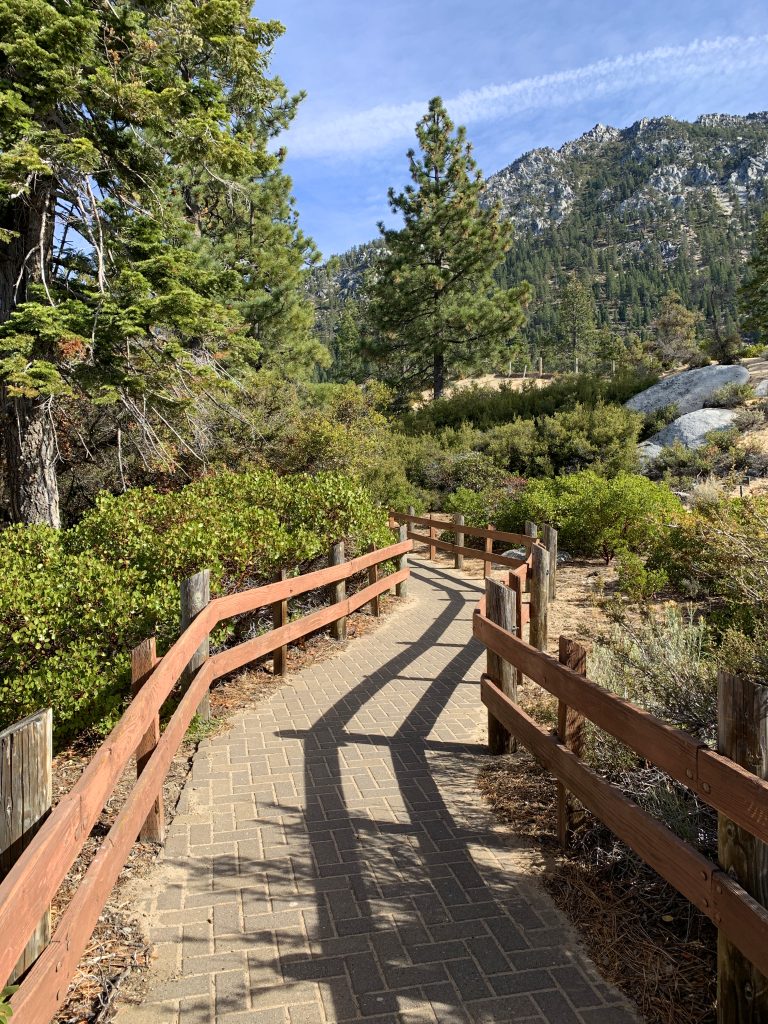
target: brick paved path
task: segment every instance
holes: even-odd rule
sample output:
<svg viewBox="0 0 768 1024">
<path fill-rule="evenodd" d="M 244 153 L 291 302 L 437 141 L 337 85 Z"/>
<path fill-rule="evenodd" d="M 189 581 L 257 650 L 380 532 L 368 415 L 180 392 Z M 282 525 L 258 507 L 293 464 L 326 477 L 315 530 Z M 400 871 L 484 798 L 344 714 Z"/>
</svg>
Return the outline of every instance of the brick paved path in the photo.
<svg viewBox="0 0 768 1024">
<path fill-rule="evenodd" d="M 149 912 L 158 953 L 144 1006 L 121 1009 L 119 1023 L 200 1024 L 310 1024 L 337 1021 L 401 1024 L 522 1021 L 555 1024 L 625 1024 L 636 1019 L 616 991 L 601 982 L 548 897 L 521 873 L 522 861 L 507 830 L 496 824 L 474 786 L 485 755 L 482 743 L 486 714 L 479 701 L 480 647 L 471 639 L 471 615 L 479 593 L 478 583 L 415 559 L 409 602 L 372 634 L 352 641 L 343 653 L 294 675 L 269 699 L 238 718 L 230 732 L 206 741 L 198 755 L 170 836 Z"/>
</svg>

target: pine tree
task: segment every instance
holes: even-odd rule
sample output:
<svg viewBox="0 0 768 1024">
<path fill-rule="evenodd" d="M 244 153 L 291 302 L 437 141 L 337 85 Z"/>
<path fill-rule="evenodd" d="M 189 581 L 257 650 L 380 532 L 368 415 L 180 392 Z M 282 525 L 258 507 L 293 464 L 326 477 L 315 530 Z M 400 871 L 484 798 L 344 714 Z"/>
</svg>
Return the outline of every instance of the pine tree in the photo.
<svg viewBox="0 0 768 1024">
<path fill-rule="evenodd" d="M 370 354 L 382 365 L 382 376 L 392 382 L 401 394 L 430 386 L 435 399 L 442 394 L 449 374 L 459 368 L 469 372 L 503 359 L 524 319 L 523 308 L 530 294 L 527 284 L 503 291 L 493 278 L 512 243 L 512 227 L 496 206 L 481 206 L 482 177 L 474 161 L 463 126 L 455 129 L 440 98 L 434 98 L 416 130 L 420 151 L 407 153 L 412 181 L 401 193 L 389 189 L 389 208 L 405 220 L 402 230 L 389 230 L 379 224 L 384 250 L 367 278 L 368 316 L 371 328 Z"/>
<path fill-rule="evenodd" d="M 310 320 L 302 294 L 301 269 L 313 254 L 298 230 L 286 180 L 281 173 L 282 154 L 269 143 L 291 121 L 297 101 L 268 73 L 271 50 L 283 26 L 250 17 L 250 0 L 154 0 L 146 5 L 124 0 L 0 0 L 0 387 L 4 418 L 4 457 L 12 518 L 59 525 L 56 420 L 59 405 L 71 400 L 110 406 L 151 442 L 179 408 L 194 405 L 195 387 L 209 387 L 244 363 L 285 362 L 294 338 L 311 356 Z"/>
<path fill-rule="evenodd" d="M 748 265 L 744 284 L 740 293 L 740 304 L 745 330 L 762 343 L 768 343 L 768 213 L 761 220 L 755 239 L 752 253 Z"/>
<path fill-rule="evenodd" d="M 654 349 L 663 366 L 671 366 L 677 363 L 689 361 L 697 350 L 697 331 L 701 318 L 699 314 L 688 309 L 683 305 L 680 295 L 674 292 L 668 292 L 661 301 L 657 317 L 652 326 L 655 333 Z"/>
<path fill-rule="evenodd" d="M 572 366 L 580 365 L 583 370 L 592 357 L 596 333 L 596 313 L 594 300 L 591 290 L 575 275 L 571 275 L 562 287 L 558 315 L 558 328 L 570 351 Z"/>
</svg>

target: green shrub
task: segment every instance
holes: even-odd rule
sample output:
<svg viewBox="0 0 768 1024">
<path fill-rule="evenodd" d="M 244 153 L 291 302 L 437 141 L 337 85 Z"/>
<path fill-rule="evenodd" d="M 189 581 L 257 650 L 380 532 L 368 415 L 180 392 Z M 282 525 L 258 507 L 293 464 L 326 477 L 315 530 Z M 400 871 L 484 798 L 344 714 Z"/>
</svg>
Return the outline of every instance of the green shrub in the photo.
<svg viewBox="0 0 768 1024">
<path fill-rule="evenodd" d="M 645 614 L 638 623 L 636 617 L 620 617 L 607 637 L 595 645 L 589 657 L 589 677 L 603 687 L 639 705 L 671 725 L 682 729 L 705 743 L 713 744 L 716 737 L 717 709 L 717 673 L 710 633 L 705 623 L 675 606 L 668 606 L 659 614 Z M 637 755 L 628 747 L 590 723 L 586 730 L 585 758 L 590 765 L 612 781 L 649 813 L 666 824 L 679 836 L 703 848 L 711 846 L 714 838 L 709 808 L 702 809 L 689 790 Z"/>
<path fill-rule="evenodd" d="M 748 383 L 740 383 L 732 382 L 725 385 L 713 393 L 706 402 L 706 407 L 732 409 L 744 405 L 747 401 L 755 397 L 754 388 Z"/>
<path fill-rule="evenodd" d="M 652 548 L 658 534 L 667 530 L 683 512 L 681 503 L 666 486 L 653 483 L 643 476 L 621 473 L 612 479 L 606 479 L 590 470 L 549 480 L 531 480 L 522 492 L 504 503 L 497 517 L 498 528 L 521 532 L 526 520 L 551 523 L 559 529 L 561 547 L 571 552 L 591 556 L 601 555 L 608 563 L 620 549 L 643 555 Z"/>
<path fill-rule="evenodd" d="M 532 420 L 518 420 L 495 428 L 487 433 L 483 448 L 493 459 L 511 473 L 524 476 L 550 476 L 592 468 L 604 475 L 613 475 L 622 471 L 632 471 L 638 467 L 637 443 L 642 421 L 641 416 L 620 406 L 599 403 L 594 406 L 578 404 L 573 409 L 561 411 Z"/>
<path fill-rule="evenodd" d="M 573 409 L 578 405 L 593 407 L 599 404 L 621 404 L 637 393 L 657 382 L 657 376 L 627 372 L 609 380 L 584 374 L 564 375 L 541 388 L 532 382 L 519 390 L 504 385 L 498 390 L 476 386 L 426 404 L 417 411 L 403 415 L 403 429 L 410 434 L 435 433 L 441 429 L 469 424 L 483 430 L 518 419 L 530 419 Z"/>
<path fill-rule="evenodd" d="M 106 729 L 120 712 L 128 691 L 131 648 L 154 632 L 163 650 L 178 634 L 178 586 L 181 580 L 205 567 L 210 568 L 212 592 L 220 595 L 269 582 L 281 567 L 307 569 L 336 539 L 347 538 L 349 555 L 392 542 L 384 511 L 373 503 L 363 488 L 337 473 L 280 477 L 265 470 L 246 474 L 223 473 L 197 481 L 178 493 L 161 494 L 151 489 L 130 491 L 118 497 L 104 494 L 76 528 L 59 532 L 42 527 L 11 527 L 0 536 L 0 729 L 45 704 L 53 707 L 57 742 L 65 741 L 88 728 Z"/>
<path fill-rule="evenodd" d="M 617 567 L 618 585 L 622 592 L 634 602 L 644 602 L 659 594 L 668 585 L 668 577 L 666 572 L 663 568 L 649 569 L 639 554 L 626 550 L 617 552 Z"/>
<path fill-rule="evenodd" d="M 639 440 L 646 440 L 662 430 L 676 419 L 678 418 L 679 414 L 678 406 L 674 403 L 662 407 L 650 413 L 645 414 L 642 428 Z"/>
</svg>

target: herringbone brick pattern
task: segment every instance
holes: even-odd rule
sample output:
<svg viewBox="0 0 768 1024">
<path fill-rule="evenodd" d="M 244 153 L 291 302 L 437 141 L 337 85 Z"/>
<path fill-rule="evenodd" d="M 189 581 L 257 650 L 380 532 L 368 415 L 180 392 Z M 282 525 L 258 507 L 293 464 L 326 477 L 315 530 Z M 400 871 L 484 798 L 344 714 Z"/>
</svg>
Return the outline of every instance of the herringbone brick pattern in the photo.
<svg viewBox="0 0 768 1024">
<path fill-rule="evenodd" d="M 148 1020 L 162 1024 L 317 1024 L 340 1021 L 386 1024 L 525 1022 L 548 1024 L 627 1024 L 637 1018 L 616 992 L 601 982 L 547 896 L 523 874 L 512 840 L 485 809 L 474 784 L 484 757 L 485 712 L 479 701 L 480 649 L 471 639 L 471 617 L 479 585 L 416 559 L 409 601 L 374 633 L 354 641 L 336 657 L 293 675 L 279 692 L 238 719 L 229 733 L 210 739 L 199 752 L 170 836 L 149 912 L 158 955 L 144 1006 L 121 1010 L 120 1024 Z"/>
</svg>

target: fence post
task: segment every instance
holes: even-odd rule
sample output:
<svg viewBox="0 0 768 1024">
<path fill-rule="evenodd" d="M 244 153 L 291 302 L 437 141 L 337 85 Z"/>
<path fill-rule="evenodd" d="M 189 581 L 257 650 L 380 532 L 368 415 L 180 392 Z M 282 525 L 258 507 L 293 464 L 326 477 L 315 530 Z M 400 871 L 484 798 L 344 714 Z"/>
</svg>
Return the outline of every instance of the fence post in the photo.
<svg viewBox="0 0 768 1024">
<path fill-rule="evenodd" d="M 287 671 L 287 657 L 288 645 L 282 645 L 273 651 L 273 675 L 278 676 L 284 676 Z M 272 612 L 273 628 L 278 629 L 288 623 L 288 600 L 276 601 L 272 606 Z M 278 582 L 285 581 L 288 577 L 287 569 L 281 569 L 278 578 Z"/>
<path fill-rule="evenodd" d="M 434 561 L 436 556 L 436 548 L 433 542 L 437 535 L 437 527 L 431 526 L 429 528 L 429 547 L 428 556 L 430 561 Z"/>
<path fill-rule="evenodd" d="M 408 591 L 408 581 L 406 579 L 397 584 L 395 592 L 397 597 L 403 598 L 407 597 Z M 408 553 L 403 553 L 398 560 L 398 570 L 403 570 L 408 568 Z M 408 524 L 400 525 L 399 532 L 399 542 L 407 542 Z"/>
<path fill-rule="evenodd" d="M 454 521 L 456 526 L 455 535 L 455 543 L 457 547 L 464 547 L 464 533 L 459 528 L 465 525 L 464 515 L 457 512 L 454 516 Z M 454 561 L 455 569 L 459 570 L 463 570 L 464 566 L 464 558 L 463 554 L 456 552 Z"/>
<path fill-rule="evenodd" d="M 502 583 L 491 579 L 485 579 L 486 601 L 486 614 L 489 620 L 511 633 L 516 635 L 517 627 L 515 593 Z M 488 648 L 487 655 L 487 674 L 507 696 L 516 701 L 517 697 L 518 672 L 516 668 Z M 517 748 L 516 739 L 488 712 L 488 735 L 489 753 L 494 754 L 514 753 Z"/>
<path fill-rule="evenodd" d="M 493 537 L 486 537 L 484 541 L 484 551 L 486 555 L 492 555 L 493 551 Z M 490 577 L 492 573 L 492 561 L 488 560 L 483 561 L 484 576 L 486 579 Z M 486 530 L 492 530 L 495 528 L 490 523 L 486 525 Z"/>
<path fill-rule="evenodd" d="M 763 779 L 768 779 L 768 685 L 720 670 L 718 674 L 718 752 Z M 718 935 L 718 988 L 717 992 L 718 1024 L 743 1024 L 768 1020 L 768 982 L 720 931 Z M 721 868 L 732 876 L 761 906 L 768 907 L 768 844 L 763 843 L 741 828 L 723 814 L 718 814 L 718 858 Z"/>
<path fill-rule="evenodd" d="M 185 631 L 195 618 L 210 603 L 210 570 L 204 569 L 183 581 L 180 588 L 181 606 L 181 631 Z M 206 636 L 190 660 L 181 677 L 182 689 L 186 690 L 197 671 L 209 657 L 209 636 Z M 205 693 L 197 709 L 197 715 L 206 723 L 211 719 L 209 691 Z"/>
<path fill-rule="evenodd" d="M 536 539 L 538 535 L 538 531 L 536 523 L 529 521 L 525 521 L 525 535 L 533 539 Z"/>
<path fill-rule="evenodd" d="M 558 722 L 557 731 L 560 742 L 577 756 L 582 757 L 584 742 L 584 715 L 558 700 Z M 578 806 L 575 799 L 558 780 L 557 785 L 557 816 L 558 838 L 563 849 L 568 846 L 572 831 L 574 814 Z M 586 649 L 581 645 L 562 636 L 559 639 L 559 662 L 581 675 L 586 676 Z"/>
<path fill-rule="evenodd" d="M 516 635 L 522 639 L 522 627 L 523 623 L 522 612 L 523 602 L 522 604 L 523 584 L 521 578 L 512 571 L 509 574 L 509 586 L 515 596 L 515 607 Z"/>
<path fill-rule="evenodd" d="M 132 696 L 136 696 L 147 681 L 158 662 L 155 636 L 144 640 L 131 651 L 131 688 Z M 139 840 L 163 844 L 164 840 L 164 815 L 162 786 L 139 832 Z M 135 754 L 137 778 L 141 775 L 160 738 L 160 719 L 158 710 L 137 746 Z"/>
<path fill-rule="evenodd" d="M 381 611 L 381 602 L 380 595 L 375 595 L 369 603 L 370 612 L 375 617 L 380 617 Z M 368 574 L 368 579 L 369 585 L 375 584 L 379 578 L 379 565 L 375 564 L 369 567 Z M 369 549 L 372 552 L 376 550 L 376 545 L 372 543 Z"/>
<path fill-rule="evenodd" d="M 549 596 L 550 600 L 554 600 L 556 596 L 556 581 L 557 567 L 558 545 L 558 531 L 550 524 L 544 524 L 542 527 L 542 542 L 547 549 L 549 554 Z"/>
<path fill-rule="evenodd" d="M 342 616 L 331 624 L 330 630 L 332 638 L 340 642 L 347 641 L 347 616 Z M 345 561 L 345 541 L 338 541 L 332 545 L 329 558 L 329 566 L 342 565 Z M 338 604 L 346 599 L 346 580 L 340 580 L 330 586 L 330 598 L 332 604 Z"/>
<path fill-rule="evenodd" d="M 5 877 L 27 847 L 49 814 L 52 801 L 52 709 L 47 709 L 22 720 L 0 733 L 0 882 Z M 11 984 L 29 968 L 46 948 L 50 940 L 50 911 L 45 911 L 7 983 Z"/>
<path fill-rule="evenodd" d="M 543 546 L 536 544 L 532 549 L 532 565 L 530 595 L 530 629 L 529 636 L 531 645 L 542 651 L 546 650 L 548 639 L 549 566 L 549 553 Z"/>
</svg>

